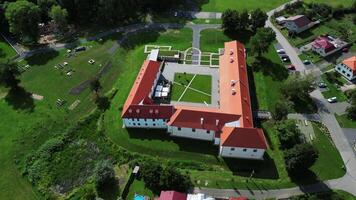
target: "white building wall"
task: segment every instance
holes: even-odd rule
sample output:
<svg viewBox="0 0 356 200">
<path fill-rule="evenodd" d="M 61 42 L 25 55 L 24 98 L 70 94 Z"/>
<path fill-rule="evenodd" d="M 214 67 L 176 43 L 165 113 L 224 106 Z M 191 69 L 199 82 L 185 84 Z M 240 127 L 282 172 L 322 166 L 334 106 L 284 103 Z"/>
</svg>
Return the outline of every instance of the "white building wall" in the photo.
<svg viewBox="0 0 356 200">
<path fill-rule="evenodd" d="M 162 119 L 144 119 L 128 118 L 124 118 L 123 121 L 125 127 L 128 128 L 150 128 L 165 129 L 167 128 L 166 121 Z"/>
<path fill-rule="evenodd" d="M 220 156 L 225 157 L 241 158 L 248 159 L 255 159 L 262 160 L 264 155 L 265 151 L 264 149 L 260 149 L 244 148 L 236 147 L 220 146 Z"/>
<path fill-rule="evenodd" d="M 169 126 L 167 131 L 170 132 L 172 136 L 182 137 L 196 139 L 209 141 L 213 141 L 214 140 L 215 132 L 211 130 L 208 132 L 207 130 L 203 129 L 196 129 L 188 128 L 180 127 L 182 128 L 171 126 Z"/>
<path fill-rule="evenodd" d="M 356 78 L 356 76 L 353 75 L 353 71 L 345 65 L 341 63 L 342 64 L 339 64 L 335 66 L 335 70 L 345 77 L 347 79 L 351 81 L 352 80 Z"/>
</svg>

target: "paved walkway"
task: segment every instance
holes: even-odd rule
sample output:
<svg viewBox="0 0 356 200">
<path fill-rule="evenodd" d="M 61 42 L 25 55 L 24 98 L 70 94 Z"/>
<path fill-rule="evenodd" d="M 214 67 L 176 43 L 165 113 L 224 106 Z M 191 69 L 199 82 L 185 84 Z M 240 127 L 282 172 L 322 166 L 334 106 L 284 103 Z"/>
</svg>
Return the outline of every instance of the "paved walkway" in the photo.
<svg viewBox="0 0 356 200">
<path fill-rule="evenodd" d="M 304 114 L 295 113 L 291 114 L 288 114 L 288 119 L 306 120 L 310 121 L 314 121 L 321 122 L 321 118 L 319 114 Z"/>
</svg>

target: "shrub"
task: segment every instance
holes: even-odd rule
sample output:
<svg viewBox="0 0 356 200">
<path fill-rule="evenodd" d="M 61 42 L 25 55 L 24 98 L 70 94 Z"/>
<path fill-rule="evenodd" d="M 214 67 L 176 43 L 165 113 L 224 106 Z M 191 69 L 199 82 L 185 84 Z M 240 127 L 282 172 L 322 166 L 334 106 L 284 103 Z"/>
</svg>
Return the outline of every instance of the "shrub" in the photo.
<svg viewBox="0 0 356 200">
<path fill-rule="evenodd" d="M 115 174 L 112 163 L 108 160 L 104 160 L 103 162 L 98 162 L 95 168 L 94 173 L 94 177 L 95 185 L 98 190 L 100 190 L 106 185 L 111 184 L 115 182 Z"/>
<path fill-rule="evenodd" d="M 317 151 L 311 144 L 307 143 L 302 143 L 304 144 L 300 144 L 296 145 L 292 148 L 285 151 L 285 155 L 284 156 L 285 160 L 286 168 L 289 173 L 294 176 L 303 174 L 306 171 L 314 164 L 318 157 L 318 153 Z"/>
<path fill-rule="evenodd" d="M 278 123 L 277 129 L 279 132 L 279 139 L 281 143 L 281 148 L 284 149 L 289 149 L 302 142 L 301 139 L 301 135 L 300 131 L 293 120 L 286 120 L 279 124 Z"/>
</svg>

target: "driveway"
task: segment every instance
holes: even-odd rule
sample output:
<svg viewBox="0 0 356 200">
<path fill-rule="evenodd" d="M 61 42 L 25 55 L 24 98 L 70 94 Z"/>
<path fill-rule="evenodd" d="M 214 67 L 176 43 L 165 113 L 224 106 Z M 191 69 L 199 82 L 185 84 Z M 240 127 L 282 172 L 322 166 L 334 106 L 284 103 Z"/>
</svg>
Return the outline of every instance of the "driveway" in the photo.
<svg viewBox="0 0 356 200">
<path fill-rule="evenodd" d="M 342 129 L 351 147 L 354 151 L 355 157 L 356 155 L 356 128 L 344 128 Z"/>
</svg>

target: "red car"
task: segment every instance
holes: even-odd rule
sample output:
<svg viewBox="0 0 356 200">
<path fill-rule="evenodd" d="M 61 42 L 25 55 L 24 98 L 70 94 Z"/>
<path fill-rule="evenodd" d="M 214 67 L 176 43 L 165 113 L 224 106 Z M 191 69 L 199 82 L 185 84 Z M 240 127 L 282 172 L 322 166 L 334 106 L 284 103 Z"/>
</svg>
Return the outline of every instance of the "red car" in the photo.
<svg viewBox="0 0 356 200">
<path fill-rule="evenodd" d="M 293 65 L 289 65 L 288 68 L 290 70 L 296 70 L 295 66 Z"/>
</svg>

